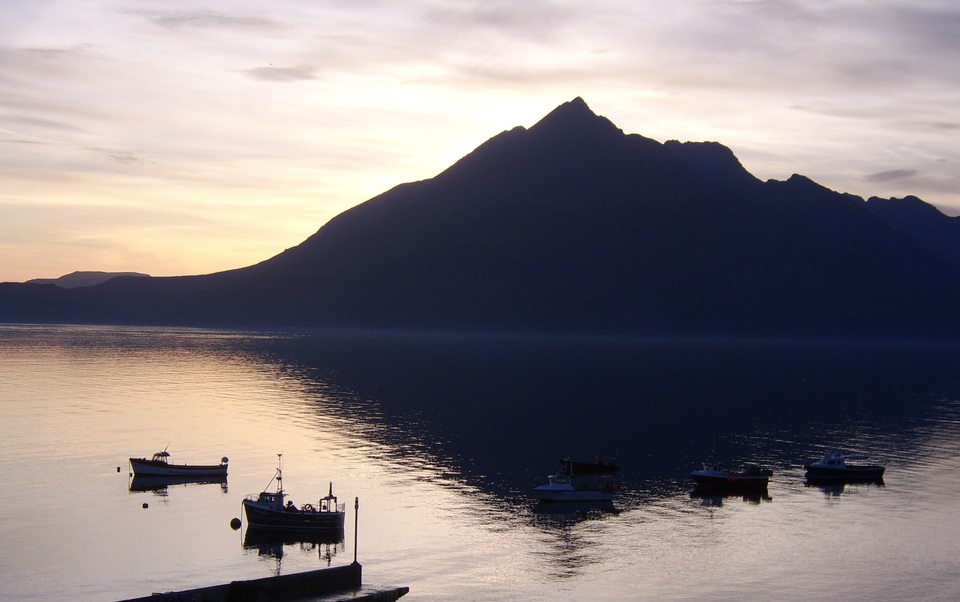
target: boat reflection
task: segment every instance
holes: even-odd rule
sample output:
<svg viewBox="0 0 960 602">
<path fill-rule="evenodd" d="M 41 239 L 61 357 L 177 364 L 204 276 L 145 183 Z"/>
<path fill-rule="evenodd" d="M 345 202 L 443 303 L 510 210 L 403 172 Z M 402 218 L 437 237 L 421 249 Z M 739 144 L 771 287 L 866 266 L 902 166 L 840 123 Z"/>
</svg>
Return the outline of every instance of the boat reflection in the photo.
<svg viewBox="0 0 960 602">
<path fill-rule="evenodd" d="M 848 484 L 857 488 L 860 486 L 868 486 L 884 487 L 885 485 L 883 478 L 866 479 L 860 478 L 856 479 L 826 478 L 821 478 L 806 476 L 805 483 L 805 487 L 815 487 L 821 490 L 826 496 L 838 496 L 846 492 Z"/>
<path fill-rule="evenodd" d="M 757 504 L 764 502 L 771 502 L 772 498 L 768 493 L 766 488 L 749 488 L 745 489 L 731 488 L 701 487 L 696 487 L 690 493 L 690 497 L 701 500 L 702 505 L 707 506 L 722 506 L 724 498 L 740 498 L 745 502 Z"/>
<path fill-rule="evenodd" d="M 151 476 L 135 475 L 130 479 L 128 487 L 130 492 L 153 492 L 161 496 L 168 496 L 168 487 L 179 485 L 185 486 L 192 485 L 219 484 L 223 493 L 228 493 L 227 477 L 209 476 Z"/>
<path fill-rule="evenodd" d="M 316 551 L 319 559 L 329 565 L 337 552 L 343 549 L 344 537 L 344 532 L 316 532 L 288 531 L 273 529 L 263 529 L 248 525 L 243 535 L 242 548 L 249 550 L 257 550 L 258 555 L 272 557 L 278 560 L 282 559 L 285 546 L 298 546 L 301 553 L 311 553 Z"/>
<path fill-rule="evenodd" d="M 533 509 L 538 519 L 561 522 L 575 522 L 592 519 L 597 519 L 609 514 L 618 515 L 621 511 L 613 505 L 613 500 L 577 501 L 557 502 L 540 500 Z"/>
</svg>

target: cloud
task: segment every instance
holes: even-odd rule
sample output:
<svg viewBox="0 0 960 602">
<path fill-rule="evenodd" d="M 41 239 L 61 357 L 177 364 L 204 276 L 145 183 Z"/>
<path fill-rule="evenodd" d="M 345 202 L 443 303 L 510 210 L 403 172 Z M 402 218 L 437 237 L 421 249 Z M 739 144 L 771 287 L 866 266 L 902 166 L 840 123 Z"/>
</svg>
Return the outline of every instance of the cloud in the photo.
<svg viewBox="0 0 960 602">
<path fill-rule="evenodd" d="M 73 125 L 58 120 L 54 120 L 32 115 L 1 115 L 0 121 L 51 130 L 58 130 L 75 132 L 80 130 Z M 11 130 L 4 130 L 9 132 Z"/>
<path fill-rule="evenodd" d="M 889 182 L 917 176 L 918 171 L 909 169 L 896 169 L 875 173 L 862 177 L 865 182 L 878 183 Z"/>
<path fill-rule="evenodd" d="M 316 79 L 316 68 L 312 66 L 280 67 L 271 66 L 248 69 L 243 71 L 255 79 L 267 81 L 288 82 Z"/>
<path fill-rule="evenodd" d="M 279 26 L 274 22 L 265 18 L 234 15 L 222 13 L 202 12 L 172 11 L 171 12 L 143 13 L 148 19 L 159 26 L 172 29 L 189 28 L 207 28 L 241 30 L 252 30 L 275 29 Z"/>
<path fill-rule="evenodd" d="M 133 153 L 129 151 L 106 148 L 94 147 L 86 147 L 86 150 L 107 158 L 115 162 L 125 164 L 131 164 L 139 161 L 138 157 Z"/>
</svg>

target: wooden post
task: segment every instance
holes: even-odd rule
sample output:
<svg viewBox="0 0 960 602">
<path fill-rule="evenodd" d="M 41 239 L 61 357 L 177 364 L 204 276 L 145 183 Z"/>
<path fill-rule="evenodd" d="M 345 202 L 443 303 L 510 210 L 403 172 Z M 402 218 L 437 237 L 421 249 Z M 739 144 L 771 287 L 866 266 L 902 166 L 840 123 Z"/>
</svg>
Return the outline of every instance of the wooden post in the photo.
<svg viewBox="0 0 960 602">
<path fill-rule="evenodd" d="M 359 498 L 355 496 L 355 518 L 354 541 L 354 563 L 357 564 L 357 554 L 358 532 L 358 518 Z"/>
</svg>

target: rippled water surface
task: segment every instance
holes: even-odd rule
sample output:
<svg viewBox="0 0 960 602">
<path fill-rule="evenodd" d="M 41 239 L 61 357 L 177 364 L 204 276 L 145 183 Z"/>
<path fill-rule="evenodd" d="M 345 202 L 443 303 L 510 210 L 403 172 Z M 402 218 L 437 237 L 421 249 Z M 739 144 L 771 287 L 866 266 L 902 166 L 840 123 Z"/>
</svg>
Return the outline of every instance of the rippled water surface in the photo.
<svg viewBox="0 0 960 602">
<path fill-rule="evenodd" d="M 246 333 L 181 329 L 31 326 L 0 326 L 0 599 L 111 600 L 351 563 L 357 553 L 366 583 L 410 586 L 409 600 L 548 600 L 790 599 L 955 600 L 960 559 L 960 345 L 850 342 L 659 340 L 638 341 L 377 336 L 360 334 Z M 358 543 L 355 548 L 352 509 L 344 542 L 255 546 L 230 526 L 244 496 L 270 486 L 279 453 L 283 454 L 286 490 L 297 503 L 315 502 L 330 486 L 350 508 L 359 497 Z M 540 513 L 528 493 L 565 456 L 589 456 L 615 456 L 624 468 L 617 512 Z M 751 459 L 776 470 L 765 497 L 693 497 L 687 474 L 712 453 L 732 463 Z M 126 460 L 168 447 L 174 462 L 211 462 L 230 457 L 229 482 L 132 489 Z M 824 488 L 805 484 L 801 465 L 837 446 L 887 463 L 885 482 Z"/>
</svg>

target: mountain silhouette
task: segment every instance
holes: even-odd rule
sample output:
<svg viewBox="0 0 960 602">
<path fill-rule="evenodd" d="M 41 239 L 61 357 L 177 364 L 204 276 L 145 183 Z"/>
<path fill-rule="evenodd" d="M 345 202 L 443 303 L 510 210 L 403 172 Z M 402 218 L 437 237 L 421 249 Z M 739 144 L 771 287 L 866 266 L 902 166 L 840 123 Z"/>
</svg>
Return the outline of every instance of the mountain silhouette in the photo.
<svg viewBox="0 0 960 602">
<path fill-rule="evenodd" d="M 52 284 L 64 288 L 74 288 L 92 286 L 102 283 L 110 279 L 123 276 L 144 277 L 149 275 L 134 272 L 111 272 L 93 271 L 83 272 L 77 271 L 57 278 L 40 278 L 28 280 L 27 284 Z"/>
<path fill-rule="evenodd" d="M 67 290 L 31 284 L 0 284 L 0 321 L 115 323 L 241 327 L 333 327 L 417 330 L 632 334 L 951 336 L 960 333 L 960 256 L 956 221 L 916 198 L 869 201 L 832 191 L 802 176 L 762 182 L 746 171 L 729 149 L 715 142 L 665 143 L 625 133 L 578 98 L 559 106 L 531 128 L 518 127 L 497 135 L 432 179 L 400 185 L 335 217 L 304 242 L 256 265 L 203 276 L 159 278 L 114 278 L 98 286 Z"/>
</svg>

